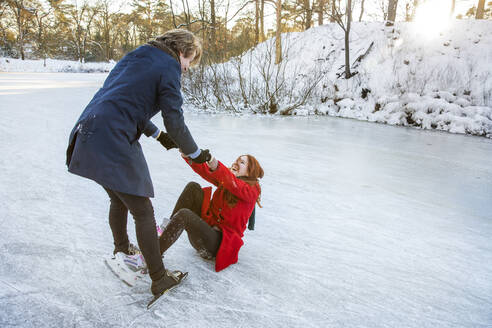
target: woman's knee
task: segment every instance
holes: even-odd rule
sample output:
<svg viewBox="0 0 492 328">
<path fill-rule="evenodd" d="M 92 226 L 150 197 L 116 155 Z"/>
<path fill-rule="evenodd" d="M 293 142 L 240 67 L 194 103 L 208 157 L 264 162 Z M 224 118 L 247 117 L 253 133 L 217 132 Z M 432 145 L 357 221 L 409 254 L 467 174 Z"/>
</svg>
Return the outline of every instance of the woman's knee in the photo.
<svg viewBox="0 0 492 328">
<path fill-rule="evenodd" d="M 115 210 L 127 210 L 127 208 L 123 202 L 112 190 L 108 189 L 105 188 L 106 191 L 109 197 L 110 203 L 110 207 Z"/>
<path fill-rule="evenodd" d="M 110 209 L 114 211 L 120 211 L 124 212 L 128 211 L 127 207 L 124 204 L 124 203 L 120 201 L 122 200 L 110 198 Z"/>
<path fill-rule="evenodd" d="M 150 221 L 154 220 L 154 212 L 152 204 L 150 200 L 148 199 L 147 199 L 130 209 L 130 211 L 136 221 L 144 222 L 146 221 Z"/>
<path fill-rule="evenodd" d="M 184 222 L 192 215 L 194 215 L 193 211 L 187 208 L 183 208 L 179 210 L 178 210 L 171 219 L 172 220 L 179 220 Z"/>
<path fill-rule="evenodd" d="M 199 183 L 192 181 L 185 186 L 184 191 L 191 191 L 195 192 L 197 191 L 201 191 L 202 189 Z"/>
</svg>

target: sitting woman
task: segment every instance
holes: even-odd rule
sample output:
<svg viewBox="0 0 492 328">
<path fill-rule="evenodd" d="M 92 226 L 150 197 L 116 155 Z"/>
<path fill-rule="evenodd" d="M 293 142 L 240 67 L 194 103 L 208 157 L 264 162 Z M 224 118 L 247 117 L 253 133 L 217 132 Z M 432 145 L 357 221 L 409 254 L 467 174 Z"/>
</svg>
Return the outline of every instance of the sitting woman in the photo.
<svg viewBox="0 0 492 328">
<path fill-rule="evenodd" d="M 178 200 L 172 213 L 171 219 L 159 238 L 161 255 L 178 239 L 182 232 L 186 230 L 191 244 L 199 253 L 203 257 L 207 259 L 215 259 L 215 268 L 217 272 L 237 262 L 239 250 L 244 243 L 242 237 L 256 202 L 261 208 L 260 201 L 261 190 L 258 179 L 263 177 L 264 171 L 254 156 L 250 155 L 242 155 L 228 168 L 213 157 L 205 163 L 200 164 L 190 161 L 184 157 L 193 170 L 203 178 L 217 187 L 210 200 L 212 187 L 202 188 L 197 182 L 191 182 L 185 187 Z"/>
</svg>

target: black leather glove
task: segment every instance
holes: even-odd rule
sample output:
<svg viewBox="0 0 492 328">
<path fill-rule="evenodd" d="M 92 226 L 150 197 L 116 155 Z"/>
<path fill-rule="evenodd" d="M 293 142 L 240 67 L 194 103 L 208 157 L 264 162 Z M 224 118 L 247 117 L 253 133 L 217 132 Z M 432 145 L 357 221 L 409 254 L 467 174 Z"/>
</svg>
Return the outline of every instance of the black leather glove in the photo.
<svg viewBox="0 0 492 328">
<path fill-rule="evenodd" d="M 206 150 L 201 150 L 200 154 L 195 158 L 194 159 L 190 159 L 195 163 L 199 163 L 198 164 L 204 163 L 210 160 L 212 156 L 211 155 L 208 149 L 204 149 Z"/>
<path fill-rule="evenodd" d="M 168 150 L 175 148 L 178 148 L 177 144 L 171 139 L 167 133 L 161 132 L 158 137 L 157 139 L 162 145 L 164 147 Z"/>
</svg>

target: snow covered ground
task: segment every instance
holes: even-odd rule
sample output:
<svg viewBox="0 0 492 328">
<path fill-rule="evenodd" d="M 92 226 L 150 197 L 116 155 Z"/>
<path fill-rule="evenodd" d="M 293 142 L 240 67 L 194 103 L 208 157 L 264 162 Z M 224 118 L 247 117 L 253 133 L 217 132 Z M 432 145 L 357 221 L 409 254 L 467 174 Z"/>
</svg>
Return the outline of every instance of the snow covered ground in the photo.
<svg viewBox="0 0 492 328">
<path fill-rule="evenodd" d="M 208 147 L 223 162 L 230 163 L 241 153 L 255 154 L 265 169 L 262 202 L 265 208 L 257 210 L 256 231 L 247 231 L 238 263 L 219 273 L 214 272 L 213 265 L 197 256 L 183 236 L 165 256 L 167 267 L 189 271 L 189 279 L 150 311 L 144 308 L 150 297 L 149 286 L 145 284 L 130 288 L 116 279 L 103 263 L 102 257 L 112 251 L 112 237 L 107 223 L 108 201 L 104 191 L 93 182 L 67 173 L 64 163 L 68 134 L 81 111 L 105 78 L 105 74 L 1 73 L 0 78 L 0 217 L 0 327 L 447 327 L 492 327 L 492 305 L 492 139 L 411 129 L 326 117 L 279 117 L 188 114 L 186 118 L 194 137 L 202 147 Z M 175 150 L 167 152 L 153 140 L 143 137 L 141 143 L 148 160 L 156 191 L 153 202 L 157 219 L 168 216 L 182 188 L 191 180 L 206 184 L 184 164 Z M 133 223 L 129 220 L 130 238 L 135 241 Z M 161 118 L 155 117 L 155 123 L 162 127 Z"/>
<path fill-rule="evenodd" d="M 67 60 L 46 59 L 46 61 L 42 60 L 20 60 L 20 59 L 0 57 L 0 72 L 56 72 L 79 73 L 94 73 L 109 72 L 114 67 L 115 63 L 114 61 L 107 62 L 97 62 L 81 63 L 77 61 Z"/>
</svg>

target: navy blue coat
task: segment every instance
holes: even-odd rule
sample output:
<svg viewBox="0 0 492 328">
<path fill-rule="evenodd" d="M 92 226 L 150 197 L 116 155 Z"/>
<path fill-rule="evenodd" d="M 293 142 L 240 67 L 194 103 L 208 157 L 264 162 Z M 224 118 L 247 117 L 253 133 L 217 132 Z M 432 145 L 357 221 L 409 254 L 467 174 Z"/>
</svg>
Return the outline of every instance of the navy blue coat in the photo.
<svg viewBox="0 0 492 328">
<path fill-rule="evenodd" d="M 70 135 L 67 151 L 67 164 L 69 172 L 91 179 L 110 189 L 129 194 L 147 197 L 154 197 L 154 191 L 147 164 L 138 140 L 143 132 L 147 137 L 156 132 L 158 128 L 149 120 L 160 111 L 163 117 L 165 127 L 169 135 L 176 143 L 184 154 L 194 153 L 198 148 L 185 124 L 181 107 L 183 102 L 181 92 L 181 67 L 176 59 L 162 50 L 148 45 L 144 45 L 129 53 L 117 63 L 106 79 L 102 88 L 98 91 L 82 113 Z"/>
</svg>

